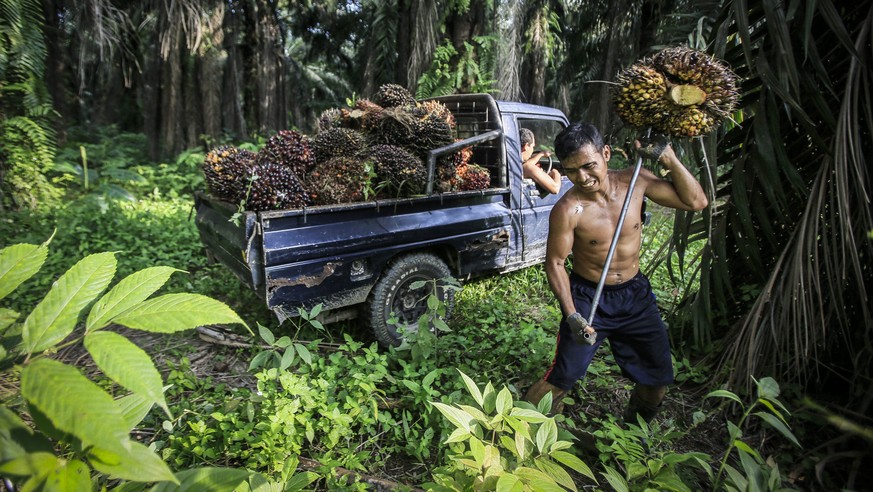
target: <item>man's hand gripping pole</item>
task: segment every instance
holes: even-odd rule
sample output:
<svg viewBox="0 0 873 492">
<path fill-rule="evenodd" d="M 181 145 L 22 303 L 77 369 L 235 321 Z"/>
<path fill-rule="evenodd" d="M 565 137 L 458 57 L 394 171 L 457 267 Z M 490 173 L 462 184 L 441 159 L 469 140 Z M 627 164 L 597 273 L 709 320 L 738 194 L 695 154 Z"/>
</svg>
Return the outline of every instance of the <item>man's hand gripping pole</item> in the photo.
<svg viewBox="0 0 873 492">
<path fill-rule="evenodd" d="M 585 318 L 580 313 L 576 312 L 568 316 L 567 320 L 572 336 L 575 342 L 579 344 L 586 343 L 590 345 L 596 344 L 597 335 L 594 329 L 590 326 Z"/>
</svg>

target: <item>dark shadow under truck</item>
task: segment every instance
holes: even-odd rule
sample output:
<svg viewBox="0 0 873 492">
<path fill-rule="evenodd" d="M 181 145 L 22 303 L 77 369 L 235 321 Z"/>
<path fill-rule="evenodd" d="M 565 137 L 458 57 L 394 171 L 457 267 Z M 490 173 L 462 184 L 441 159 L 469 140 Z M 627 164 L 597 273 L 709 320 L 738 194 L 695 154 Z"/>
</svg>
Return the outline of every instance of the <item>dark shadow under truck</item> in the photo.
<svg viewBox="0 0 873 492">
<path fill-rule="evenodd" d="M 208 256 L 229 268 L 236 276 L 259 293 L 281 321 L 318 304 L 324 305 L 323 323 L 361 317 L 371 328 L 382 345 L 397 345 L 401 341 L 397 325 L 388 322 L 392 315 L 411 330 L 426 307 L 419 300 L 426 295 L 421 289 L 409 289 L 415 281 L 439 279 L 450 276 L 463 281 L 520 269 L 544 262 L 549 213 L 560 195 L 542 195 L 532 181 L 523 179 L 518 128 L 531 128 L 540 144 L 552 144 L 555 135 L 568 124 L 563 112 L 549 107 L 495 100 L 488 94 L 436 97 L 453 112 L 457 125 L 457 137 L 465 141 L 430 151 L 428 192 L 424 196 L 287 210 L 244 213 L 239 223 L 229 221 L 237 206 L 200 193 L 195 197 L 196 223 Z M 467 146 L 474 148 L 471 161 L 488 169 L 491 176 L 490 188 L 478 191 L 433 193 L 434 159 Z M 573 185 L 564 177 L 561 194 Z"/>
</svg>

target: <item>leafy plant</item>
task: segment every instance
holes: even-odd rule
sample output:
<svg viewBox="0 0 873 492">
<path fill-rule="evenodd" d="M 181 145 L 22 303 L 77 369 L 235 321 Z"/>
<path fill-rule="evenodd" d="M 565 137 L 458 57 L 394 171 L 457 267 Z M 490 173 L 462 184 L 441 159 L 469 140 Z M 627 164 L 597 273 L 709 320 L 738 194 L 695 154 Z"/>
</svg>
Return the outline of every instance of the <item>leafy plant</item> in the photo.
<svg viewBox="0 0 873 492">
<path fill-rule="evenodd" d="M 737 424 L 727 420 L 729 443 L 713 481 L 713 488 L 718 489 L 721 485 L 727 490 L 785 490 L 782 485 L 782 478 L 777 465 L 773 461 L 763 459 L 759 452 L 742 440 L 744 427 L 752 416 L 757 417 L 779 432 L 795 446 L 800 447 L 800 444 L 788 426 L 786 416 L 790 414 L 778 398 L 780 391 L 779 384 L 773 378 L 767 377 L 755 381 L 758 397 L 747 408 L 741 398 L 734 393 L 727 390 L 716 390 L 707 394 L 705 398 L 722 398 L 739 405 L 742 414 Z M 731 453 L 736 449 L 743 472 L 728 464 Z M 697 412 L 694 417 L 696 422 L 702 421 L 706 416 L 701 412 Z M 723 481 L 723 474 L 727 474 L 727 480 Z"/>
<path fill-rule="evenodd" d="M 262 351 L 253 358 L 249 367 L 250 371 L 260 368 L 276 368 L 283 371 L 289 368 L 294 362 L 297 355 L 308 365 L 312 365 L 312 357 L 305 344 L 294 342 L 303 324 L 307 323 L 319 330 L 324 330 L 322 323 L 316 319 L 324 305 L 319 304 L 309 311 L 298 307 L 299 318 L 291 320 L 297 327 L 294 337 L 284 336 L 277 339 L 271 330 L 259 323 L 257 324 L 259 336 L 270 348 Z"/>
<path fill-rule="evenodd" d="M 244 470 L 191 470 L 175 476 L 163 461 L 146 446 L 130 438 L 130 433 L 155 404 L 170 414 L 163 392 L 161 376 L 148 354 L 126 337 L 105 328 L 116 325 L 153 333 L 175 333 L 204 324 L 244 322 L 221 302 L 196 294 L 168 294 L 150 298 L 176 270 L 168 267 L 152 267 L 130 274 L 101 296 L 116 273 L 115 253 L 98 253 L 85 257 L 57 279 L 44 297 L 21 322 L 21 315 L 10 308 L 0 308 L 0 361 L 6 375 L 20 378 L 20 386 L 15 393 L 5 395 L 0 418 L 0 473 L 19 479 L 24 489 L 47 487 L 70 491 L 92 489 L 91 470 L 105 480 L 110 476 L 134 482 L 208 483 L 214 476 L 239 477 L 238 483 L 248 475 Z M 17 244 L 0 250 L 0 301 L 38 272 L 47 258 L 50 239 L 41 245 Z M 131 393 L 117 400 L 76 368 L 49 357 L 59 349 L 81 343 L 106 377 Z M 27 412 L 33 420 L 33 429 L 21 417 Z M 84 325 L 78 323 L 87 310 Z M 168 488 L 159 484 L 154 491 Z"/>
<path fill-rule="evenodd" d="M 506 386 L 498 393 L 489 381 L 482 391 L 470 377 L 459 371 L 464 382 L 477 407 L 459 404 L 449 405 L 438 402 L 431 402 L 455 428 L 444 442 L 450 446 L 449 458 L 453 464 L 433 474 L 435 483 L 426 484 L 429 490 L 444 491 L 471 490 L 577 490 L 574 480 L 565 468 L 578 472 L 596 482 L 594 475 L 586 464 L 573 454 L 565 451 L 573 446 L 569 441 L 559 440 L 555 418 L 544 416 L 552 404 L 552 396 L 548 392 L 535 408 L 526 402 L 513 402 L 513 398 Z"/>
<path fill-rule="evenodd" d="M 650 426 L 642 419 L 638 417 L 638 425 L 628 423 L 625 428 L 610 420 L 598 421 L 599 429 L 593 433 L 597 439 L 596 446 L 600 454 L 600 461 L 604 463 L 604 471 L 600 473 L 616 491 L 642 491 L 651 490 L 685 492 L 700 490 L 701 486 L 691 481 L 693 477 L 685 473 L 685 468 L 689 466 L 705 471 L 708 477 L 712 475 L 708 454 L 697 452 L 677 453 L 671 449 L 671 443 L 682 434 L 671 427 L 664 430 Z M 605 463 L 614 463 L 618 468 L 614 467 Z"/>
</svg>

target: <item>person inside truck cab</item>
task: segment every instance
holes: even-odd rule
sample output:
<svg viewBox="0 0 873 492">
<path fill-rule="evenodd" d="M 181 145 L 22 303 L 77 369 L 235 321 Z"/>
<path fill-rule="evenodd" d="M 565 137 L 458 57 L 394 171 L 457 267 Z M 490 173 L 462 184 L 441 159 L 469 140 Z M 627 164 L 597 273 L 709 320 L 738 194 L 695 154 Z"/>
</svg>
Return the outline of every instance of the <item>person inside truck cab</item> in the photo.
<svg viewBox="0 0 873 492">
<path fill-rule="evenodd" d="M 539 162 L 544 157 L 550 157 L 550 152 L 538 152 L 534 153 L 535 143 L 535 137 L 533 132 L 526 128 L 520 128 L 519 133 L 521 145 L 521 154 L 523 165 L 523 177 L 527 179 L 531 179 L 536 183 L 538 187 L 547 191 L 553 194 L 557 194 L 561 188 L 561 175 L 555 168 L 547 172 L 543 170 Z"/>
</svg>

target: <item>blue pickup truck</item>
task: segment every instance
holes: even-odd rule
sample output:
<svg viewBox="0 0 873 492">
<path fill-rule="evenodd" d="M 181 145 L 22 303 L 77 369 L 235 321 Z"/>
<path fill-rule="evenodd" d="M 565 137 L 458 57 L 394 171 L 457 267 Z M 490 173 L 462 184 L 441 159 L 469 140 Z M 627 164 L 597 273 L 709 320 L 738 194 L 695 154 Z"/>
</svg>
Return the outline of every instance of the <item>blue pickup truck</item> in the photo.
<svg viewBox="0 0 873 492">
<path fill-rule="evenodd" d="M 533 131 L 539 144 L 550 144 L 568 122 L 562 111 L 547 107 L 496 100 L 484 93 L 434 98 L 445 104 L 455 116 L 458 143 L 430 151 L 428 161 L 429 181 L 426 194 L 416 197 L 262 212 L 245 212 L 240 222 L 229 221 L 237 206 L 200 193 L 195 197 L 196 223 L 209 259 L 221 262 L 246 284 L 257 291 L 280 321 L 322 303 L 324 323 L 362 317 L 383 345 L 398 345 L 406 329 L 415 329 L 417 321 L 426 309 L 421 288 L 411 289 L 413 282 L 451 277 L 462 281 L 516 270 L 544 262 L 549 214 L 559 195 L 541 193 L 533 181 L 523 178 L 518 130 L 525 127 Z M 441 193 L 433 191 L 434 166 L 437 158 L 465 147 L 473 147 L 472 161 L 490 170 L 490 188 L 477 191 Z M 451 307 L 451 290 L 437 289 Z M 561 194 L 573 185 L 564 177 Z"/>
</svg>

